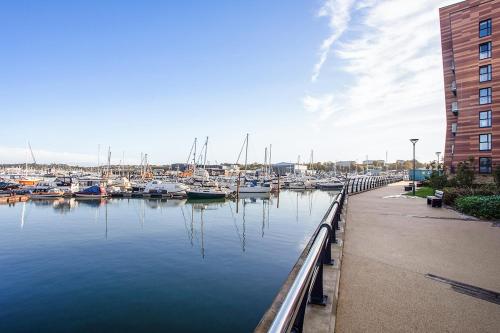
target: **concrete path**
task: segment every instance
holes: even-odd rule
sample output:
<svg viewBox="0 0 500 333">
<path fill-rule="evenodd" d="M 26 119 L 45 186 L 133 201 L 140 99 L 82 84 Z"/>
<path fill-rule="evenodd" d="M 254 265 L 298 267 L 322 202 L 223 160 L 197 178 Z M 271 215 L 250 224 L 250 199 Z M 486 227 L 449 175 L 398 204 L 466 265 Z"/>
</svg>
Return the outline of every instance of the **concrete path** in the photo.
<svg viewBox="0 0 500 333">
<path fill-rule="evenodd" d="M 402 191 L 402 182 L 357 195 L 350 196 L 348 208 L 336 325 L 336 332 L 500 332 L 500 305 L 454 291 L 449 285 L 424 276 L 429 273 L 494 291 L 500 292 L 500 228 L 491 223 L 469 219 L 449 209 L 429 208 L 424 199 L 398 196 Z"/>
</svg>

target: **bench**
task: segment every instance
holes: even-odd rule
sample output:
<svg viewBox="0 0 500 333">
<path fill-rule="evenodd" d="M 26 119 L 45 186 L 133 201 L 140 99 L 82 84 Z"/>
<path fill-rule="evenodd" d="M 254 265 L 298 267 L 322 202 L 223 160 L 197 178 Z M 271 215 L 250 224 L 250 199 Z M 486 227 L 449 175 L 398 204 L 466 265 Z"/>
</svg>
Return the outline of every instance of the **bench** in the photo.
<svg viewBox="0 0 500 333">
<path fill-rule="evenodd" d="M 411 182 L 409 182 L 408 185 L 404 185 L 404 190 L 405 192 L 412 191 L 413 189 L 413 183 Z"/>
<path fill-rule="evenodd" d="M 436 190 L 434 195 L 432 196 L 427 196 L 427 204 L 430 205 L 432 206 L 430 207 L 442 207 L 442 204 L 444 192 L 442 191 Z"/>
</svg>

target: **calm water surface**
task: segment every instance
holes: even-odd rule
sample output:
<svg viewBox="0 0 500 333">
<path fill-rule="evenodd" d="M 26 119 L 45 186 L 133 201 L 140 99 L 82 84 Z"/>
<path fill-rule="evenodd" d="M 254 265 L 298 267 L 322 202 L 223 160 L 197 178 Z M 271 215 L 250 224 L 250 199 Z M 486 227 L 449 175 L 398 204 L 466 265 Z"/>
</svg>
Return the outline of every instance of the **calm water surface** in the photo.
<svg viewBox="0 0 500 333">
<path fill-rule="evenodd" d="M 193 202 L 182 200 L 113 199 L 100 201 L 77 200 L 39 201 L 0 206 L 0 332 L 251 332 L 271 302 L 324 214 L 335 193 L 329 192 L 283 192 L 279 198 L 250 198 L 221 202 Z"/>
</svg>

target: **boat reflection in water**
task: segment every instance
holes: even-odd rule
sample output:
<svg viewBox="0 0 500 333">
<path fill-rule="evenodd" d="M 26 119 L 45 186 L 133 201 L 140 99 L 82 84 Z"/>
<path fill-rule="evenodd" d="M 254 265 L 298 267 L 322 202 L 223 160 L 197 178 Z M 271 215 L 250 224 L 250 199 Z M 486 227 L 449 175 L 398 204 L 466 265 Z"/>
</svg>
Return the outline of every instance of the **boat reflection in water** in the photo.
<svg viewBox="0 0 500 333">
<path fill-rule="evenodd" d="M 30 331 L 34 326 L 52 332 L 88 332 L 90 325 L 93 332 L 121 332 L 125 326 L 128 331 L 149 332 L 152 328 L 146 323 L 155 323 L 155 331 L 192 332 L 245 332 L 253 330 L 276 294 L 325 213 L 332 199 L 327 192 L 315 191 L 294 192 L 285 190 L 278 195 L 242 194 L 236 200 L 180 200 L 121 198 L 107 198 L 92 200 L 66 199 L 31 201 L 10 205 L 0 205 L 0 244 L 5 255 L 0 256 L 0 290 L 7 294 L 0 309 L 2 332 Z M 64 303 L 64 315 L 60 314 Z"/>
</svg>

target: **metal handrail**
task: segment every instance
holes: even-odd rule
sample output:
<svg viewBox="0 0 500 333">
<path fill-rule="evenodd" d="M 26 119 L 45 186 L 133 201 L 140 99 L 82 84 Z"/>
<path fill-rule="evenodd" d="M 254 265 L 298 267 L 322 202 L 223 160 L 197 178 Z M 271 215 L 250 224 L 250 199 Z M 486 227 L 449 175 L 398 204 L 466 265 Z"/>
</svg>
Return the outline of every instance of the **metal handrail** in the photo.
<svg viewBox="0 0 500 333">
<path fill-rule="evenodd" d="M 329 207 L 328 213 L 322 224 L 320 225 L 306 258 L 286 296 L 268 332 L 287 332 L 296 331 L 301 332 L 304 318 L 305 308 L 308 301 L 312 303 L 322 304 L 326 296 L 323 295 L 322 285 L 323 275 L 323 264 L 331 264 L 331 244 L 335 239 L 336 220 L 339 216 L 339 212 L 343 204 L 346 193 L 346 183 L 343 188 Z"/>
<path fill-rule="evenodd" d="M 291 332 L 293 328 L 300 311 L 297 311 L 308 298 L 305 294 L 309 291 L 312 280 L 314 268 L 315 268 L 320 257 L 322 246 L 327 236 L 327 232 L 326 228 L 321 228 L 315 241 L 311 247 L 308 255 L 297 275 L 286 297 L 269 330 L 269 332 Z M 301 318 L 301 322 L 303 322 L 303 318 Z"/>
<path fill-rule="evenodd" d="M 305 310 L 307 303 L 320 304 L 325 305 L 326 295 L 323 294 L 323 265 L 332 264 L 331 255 L 331 244 L 337 242 L 336 235 L 336 231 L 339 227 L 340 214 L 342 210 L 345 199 L 348 193 L 353 193 L 354 185 L 356 183 L 356 192 L 359 192 L 383 186 L 401 179 L 398 177 L 365 177 L 369 179 L 361 178 L 349 179 L 344 184 L 342 189 L 330 206 L 315 234 L 312 244 L 304 261 L 272 323 L 268 331 L 273 333 L 296 332 L 302 332 Z M 349 184 L 353 180 L 351 191 L 349 191 Z"/>
</svg>

